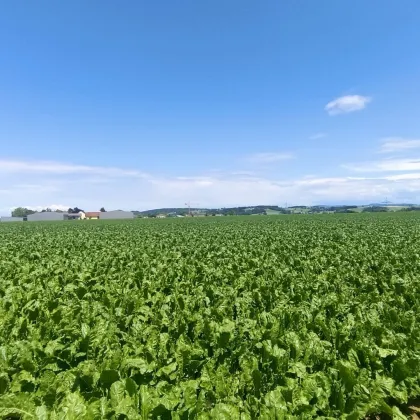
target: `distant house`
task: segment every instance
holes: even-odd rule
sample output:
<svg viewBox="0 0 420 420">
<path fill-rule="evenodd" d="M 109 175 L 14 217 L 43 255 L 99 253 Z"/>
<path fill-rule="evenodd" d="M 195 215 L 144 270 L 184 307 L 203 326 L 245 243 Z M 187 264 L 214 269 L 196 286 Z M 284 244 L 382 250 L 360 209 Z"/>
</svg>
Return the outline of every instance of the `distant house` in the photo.
<svg viewBox="0 0 420 420">
<path fill-rule="evenodd" d="M 1 217 L 0 220 L 2 222 L 23 222 L 24 220 L 24 218 L 22 217 Z"/>
<path fill-rule="evenodd" d="M 155 218 L 166 218 L 166 214 L 159 214 L 155 216 L 157 217 Z"/>
<path fill-rule="evenodd" d="M 52 212 L 36 212 L 38 213 L 31 214 L 27 216 L 27 221 L 59 221 L 66 220 L 68 219 L 68 215 L 66 213 Z"/>
<path fill-rule="evenodd" d="M 85 219 L 92 220 L 96 220 L 100 218 L 100 216 L 101 212 L 85 212 Z"/>
<path fill-rule="evenodd" d="M 109 220 L 114 219 L 134 219 L 135 216 L 133 212 L 129 211 L 115 210 L 116 211 L 100 212 L 98 217 L 101 219 Z"/>
</svg>

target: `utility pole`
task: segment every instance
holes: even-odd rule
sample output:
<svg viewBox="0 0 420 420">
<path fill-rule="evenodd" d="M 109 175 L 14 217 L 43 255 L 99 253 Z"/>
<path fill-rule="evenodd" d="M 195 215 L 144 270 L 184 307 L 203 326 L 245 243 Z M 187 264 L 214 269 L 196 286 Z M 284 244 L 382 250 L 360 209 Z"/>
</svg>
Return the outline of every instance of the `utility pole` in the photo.
<svg viewBox="0 0 420 420">
<path fill-rule="evenodd" d="M 189 216 L 192 216 L 191 207 L 191 205 L 195 205 L 197 206 L 200 204 L 198 203 L 193 203 L 189 201 L 190 202 L 186 202 L 185 204 L 188 208 L 188 212 Z"/>
</svg>

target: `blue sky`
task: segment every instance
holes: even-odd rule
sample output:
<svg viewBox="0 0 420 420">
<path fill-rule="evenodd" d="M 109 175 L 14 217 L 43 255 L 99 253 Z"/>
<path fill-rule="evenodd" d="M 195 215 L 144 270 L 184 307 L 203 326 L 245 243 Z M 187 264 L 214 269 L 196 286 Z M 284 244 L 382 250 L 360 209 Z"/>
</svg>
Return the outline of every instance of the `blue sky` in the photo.
<svg viewBox="0 0 420 420">
<path fill-rule="evenodd" d="M 145 209 L 165 206 L 176 207 L 190 201 L 206 206 L 269 204 L 369 203 L 376 200 L 420 202 L 420 56 L 417 51 L 420 40 L 420 3 L 416 0 L 295 0 L 255 2 L 250 0 L 176 1 L 73 1 L 69 2 L 17 0 L 0 4 L 0 213 L 7 214 L 13 206 L 60 207 Z"/>
</svg>

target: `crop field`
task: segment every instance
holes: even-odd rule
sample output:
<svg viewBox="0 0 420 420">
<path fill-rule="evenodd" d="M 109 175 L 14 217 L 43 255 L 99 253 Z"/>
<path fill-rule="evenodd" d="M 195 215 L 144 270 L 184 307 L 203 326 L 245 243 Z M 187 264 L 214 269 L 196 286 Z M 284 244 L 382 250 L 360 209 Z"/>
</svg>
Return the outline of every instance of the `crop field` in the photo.
<svg viewBox="0 0 420 420">
<path fill-rule="evenodd" d="M 420 389 L 420 217 L 413 213 L 307 216 L 235 217 L 166 220 L 82 221 L 0 224 L 0 418 L 9 419 L 268 419 L 362 419 L 379 414 L 384 418 L 404 419 L 415 415 Z"/>
</svg>

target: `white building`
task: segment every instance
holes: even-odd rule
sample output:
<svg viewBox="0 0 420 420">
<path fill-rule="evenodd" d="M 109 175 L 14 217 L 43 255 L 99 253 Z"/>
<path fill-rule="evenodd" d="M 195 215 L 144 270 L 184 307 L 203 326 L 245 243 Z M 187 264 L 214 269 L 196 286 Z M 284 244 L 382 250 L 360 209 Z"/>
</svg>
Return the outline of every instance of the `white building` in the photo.
<svg viewBox="0 0 420 420">
<path fill-rule="evenodd" d="M 99 214 L 99 219 L 111 220 L 112 219 L 134 219 L 134 213 L 128 211 L 116 210 L 115 211 L 101 212 Z"/>
<path fill-rule="evenodd" d="M 22 217 L 3 217 L 3 215 L 0 219 L 1 222 L 23 222 L 24 220 L 24 218 Z"/>
<path fill-rule="evenodd" d="M 67 215 L 66 213 L 54 212 L 36 212 L 38 213 L 31 214 L 27 216 L 27 221 L 60 221 L 65 220 L 67 219 Z"/>
</svg>

